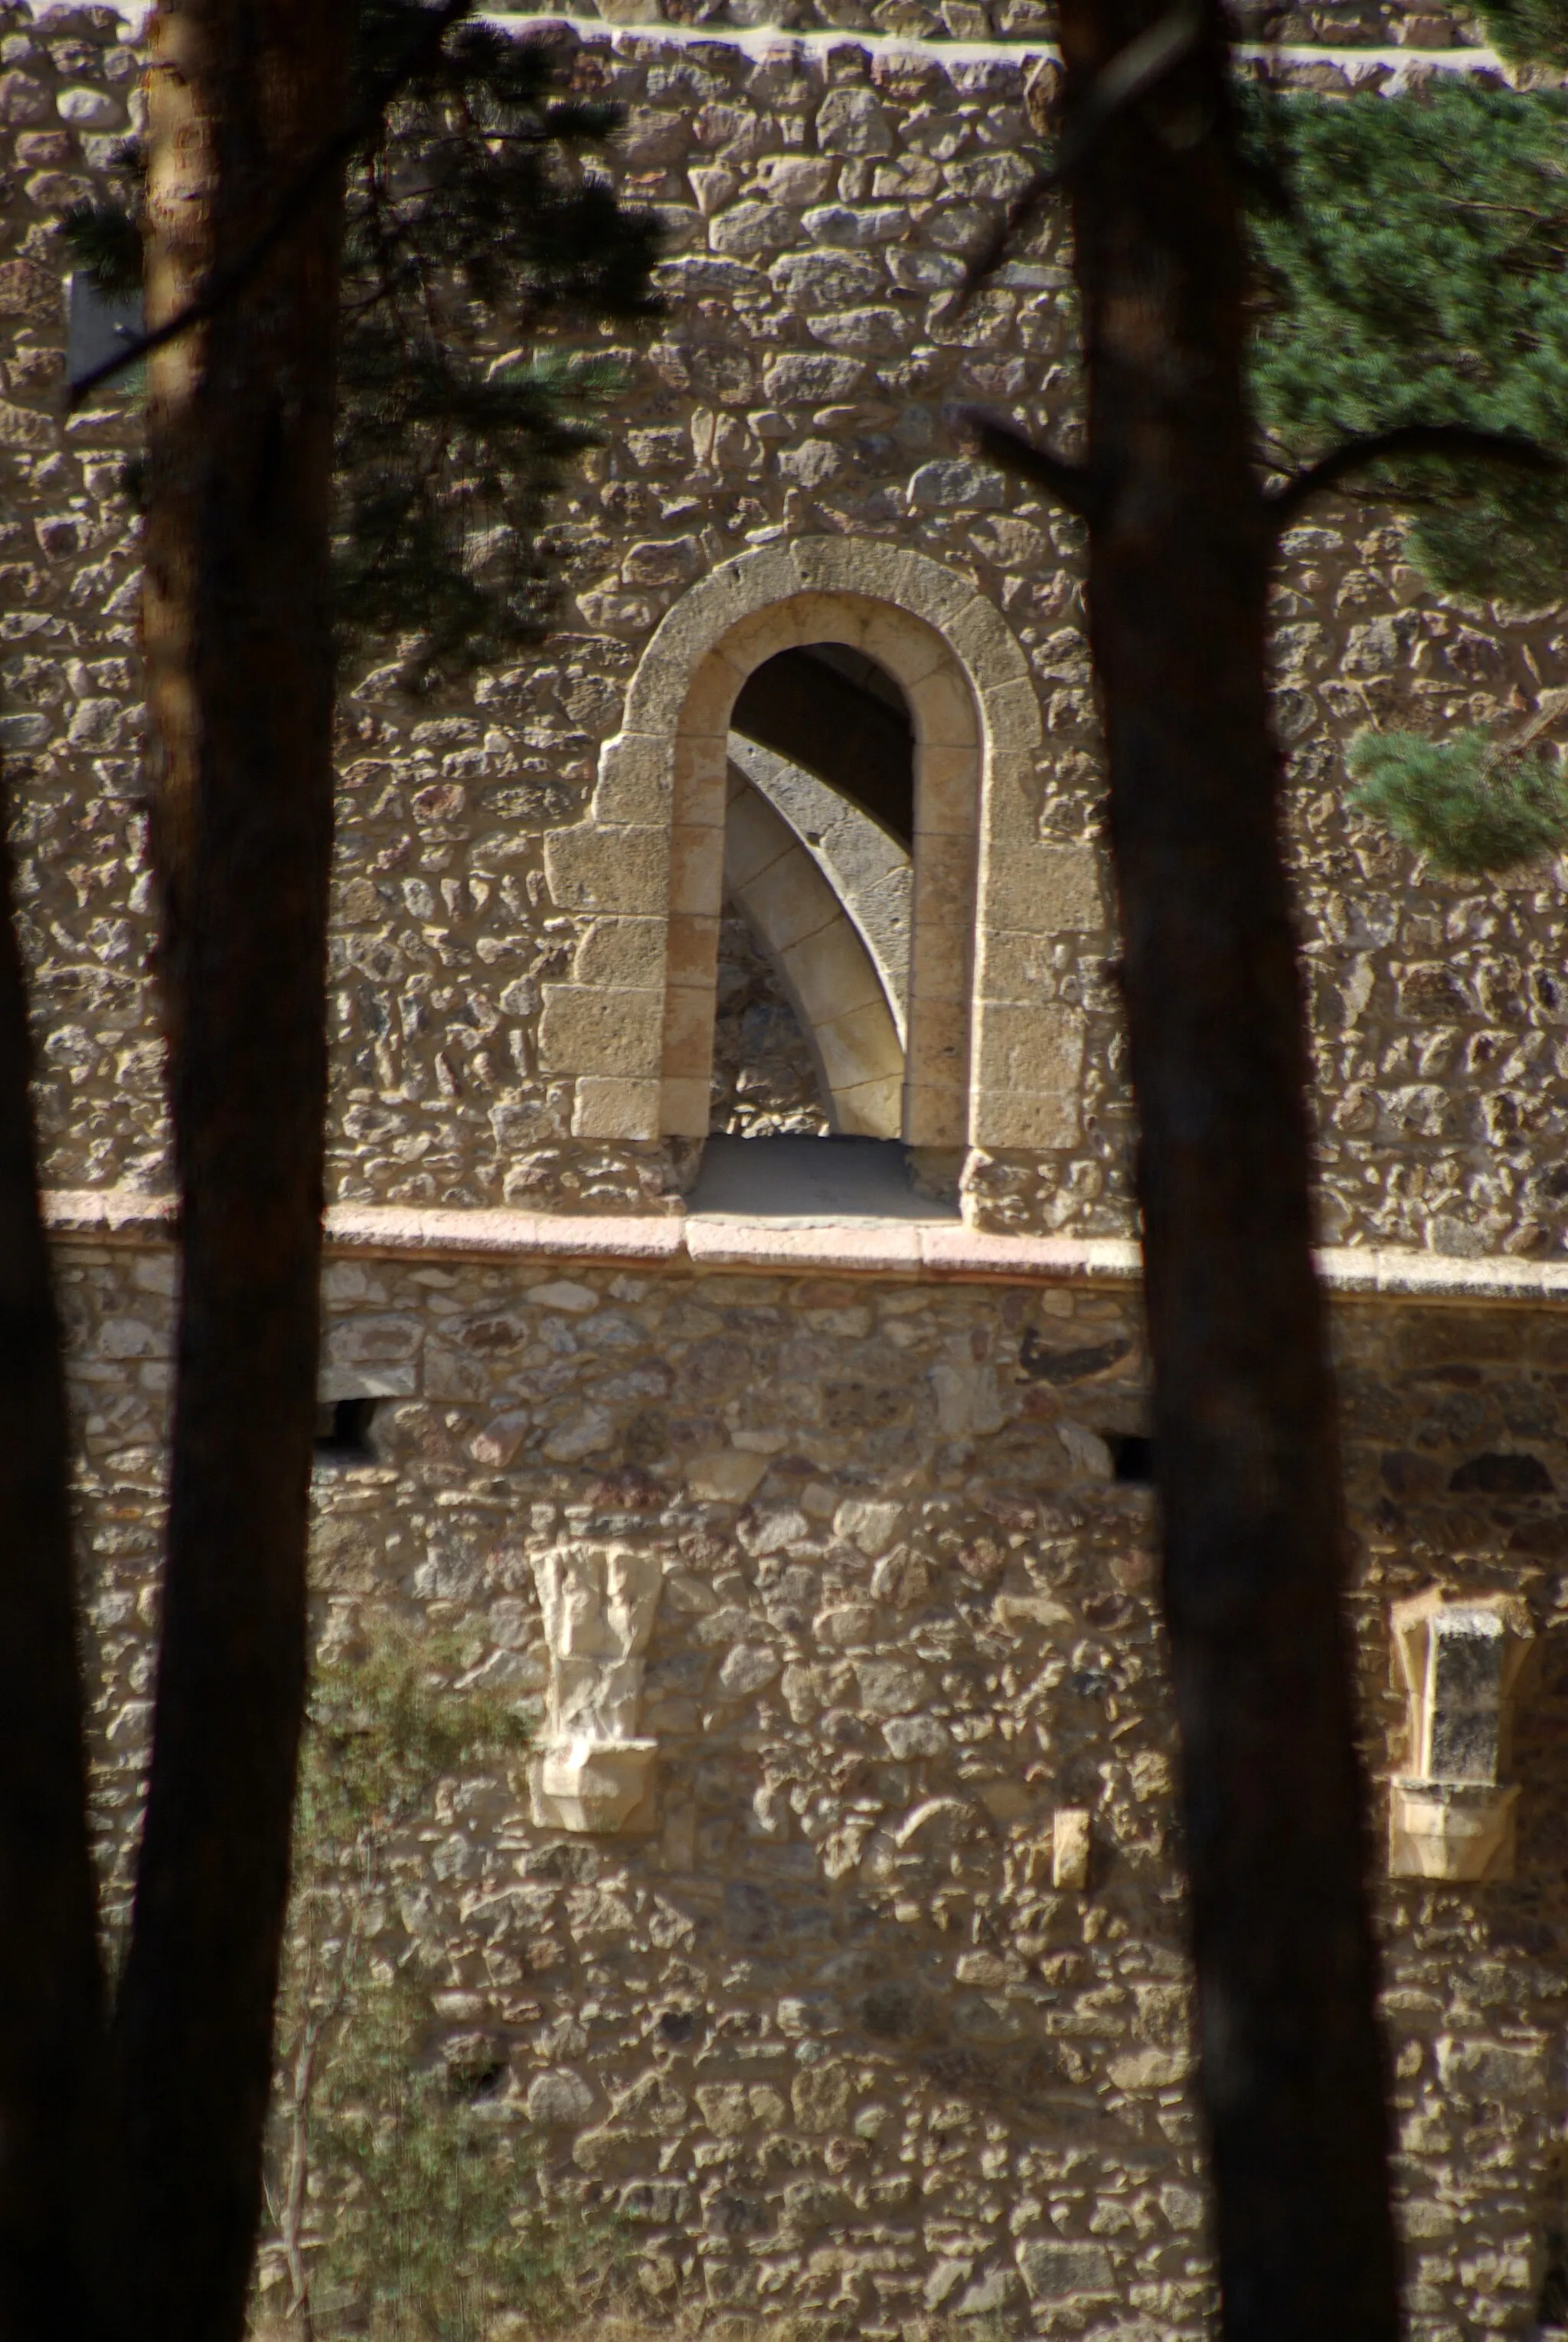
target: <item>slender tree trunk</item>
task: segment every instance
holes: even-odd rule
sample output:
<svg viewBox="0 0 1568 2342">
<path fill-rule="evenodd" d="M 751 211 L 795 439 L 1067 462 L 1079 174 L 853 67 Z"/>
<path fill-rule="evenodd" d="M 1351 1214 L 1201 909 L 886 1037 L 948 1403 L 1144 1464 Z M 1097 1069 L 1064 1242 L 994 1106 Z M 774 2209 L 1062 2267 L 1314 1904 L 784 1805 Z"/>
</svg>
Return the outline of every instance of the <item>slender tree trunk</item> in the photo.
<svg viewBox="0 0 1568 2342">
<path fill-rule="evenodd" d="M 342 197 L 335 183 L 240 295 L 152 360 L 145 637 L 155 746 L 155 852 L 164 895 L 164 953 L 184 1255 L 167 1560 L 148 1802 L 130 1953 L 115 2020 L 111 2323 L 148 2342 L 236 2342 L 261 2203 L 261 2156 L 305 1663 L 305 1558 L 315 1382 L 325 1059 L 325 929 L 330 849 L 332 674 L 326 581 L 335 337 Z M 153 24 L 149 84 L 148 306 L 155 325 L 251 244 L 305 163 L 345 121 L 352 0 L 163 0 Z"/>
<path fill-rule="evenodd" d="M 1093 142 L 1073 181 L 1076 267 L 1084 322 L 1089 404 L 1090 631 L 1108 747 L 1114 846 L 1120 889 L 1164 1536 L 1164 1591 L 1181 1738 L 1204 2116 L 1210 2142 L 1225 2334 L 1231 2342 L 1386 2342 L 1399 2331 L 1396 2262 L 1388 2208 L 1384 2081 L 1364 1885 L 1367 1847 L 1342 1594 L 1346 1543 L 1323 1306 L 1313 1273 L 1305 1026 L 1279 828 L 1280 760 L 1269 726 L 1263 676 L 1270 517 L 1249 457 L 1253 439 L 1243 386 L 1244 272 L 1219 6 L 1206 0 L 1197 46 Z M 1062 0 L 1068 120 L 1097 72 L 1160 18 L 1164 0 Z"/>
<path fill-rule="evenodd" d="M 25 977 L 12 920 L 10 856 L 0 838 L 0 2333 L 10 2342 L 87 2337 L 79 2226 L 103 2046 L 103 1995 L 95 1929 L 95 1882 L 88 1842 L 67 1481 L 67 1433 L 60 1341 L 38 1196 Z"/>
</svg>

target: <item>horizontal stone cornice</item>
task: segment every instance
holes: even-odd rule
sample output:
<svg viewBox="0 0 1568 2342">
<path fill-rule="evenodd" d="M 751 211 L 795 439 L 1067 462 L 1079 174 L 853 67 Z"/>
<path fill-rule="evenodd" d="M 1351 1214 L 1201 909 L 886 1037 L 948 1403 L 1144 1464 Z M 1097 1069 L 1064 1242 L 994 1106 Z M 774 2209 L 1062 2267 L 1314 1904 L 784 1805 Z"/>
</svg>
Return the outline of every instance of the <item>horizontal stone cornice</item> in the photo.
<svg viewBox="0 0 1568 2342">
<path fill-rule="evenodd" d="M 670 1210 L 639 1215 L 533 1214 L 504 1208 L 345 1204 L 328 1208 L 325 1231 L 328 1254 L 415 1259 L 503 1260 L 746 1270 L 774 1274 L 827 1274 L 931 1282 L 1074 1284 L 1126 1288 L 1141 1282 L 1141 1247 L 1127 1239 L 998 1235 L 953 1222 L 833 1217 L 766 1218 Z M 1568 1306 L 1568 1260 L 1530 1260 L 1498 1255 L 1467 1259 L 1413 1250 L 1328 1247 L 1316 1256 L 1326 1289 L 1347 1298 L 1393 1298 L 1448 1304 Z M 45 1220 L 55 1237 L 157 1248 L 174 1241 L 176 1208 L 171 1196 L 111 1190 L 52 1192 L 45 1197 Z"/>
</svg>

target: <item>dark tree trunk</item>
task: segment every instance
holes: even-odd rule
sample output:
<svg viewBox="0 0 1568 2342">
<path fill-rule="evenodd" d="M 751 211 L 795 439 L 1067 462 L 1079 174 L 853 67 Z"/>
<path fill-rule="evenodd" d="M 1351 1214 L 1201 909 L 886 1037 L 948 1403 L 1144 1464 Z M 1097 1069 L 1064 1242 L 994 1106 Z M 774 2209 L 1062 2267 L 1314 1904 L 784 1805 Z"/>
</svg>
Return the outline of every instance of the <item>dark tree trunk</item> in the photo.
<svg viewBox="0 0 1568 2342">
<path fill-rule="evenodd" d="M 1244 272 L 1220 9 L 1207 0 L 1201 39 L 1150 93 L 1112 118 L 1074 175 L 1074 221 L 1088 368 L 1089 626 L 1104 721 L 1122 918 L 1164 1536 L 1164 1590 L 1181 1739 L 1204 2113 L 1211 2150 L 1225 2334 L 1231 2342 L 1389 2342 L 1400 2325 L 1389 2206 L 1384 2081 L 1364 1883 L 1368 1850 L 1342 1593 L 1347 1549 L 1323 1312 L 1313 1269 L 1305 1026 L 1279 828 L 1280 766 L 1264 696 L 1265 596 L 1273 542 L 1243 386 Z M 1163 0 L 1062 0 L 1068 123 L 1098 70 L 1156 22 Z"/>
<path fill-rule="evenodd" d="M 5 1626 L 0 1637 L 0 2333 L 10 2342 L 87 2337 L 80 2223 L 103 2047 L 103 1997 L 95 1928 L 95 1883 L 86 1831 L 81 1701 L 74 1613 L 65 1407 L 60 1342 L 37 1188 L 25 978 L 12 921 L 10 858 L 0 841 L 0 1609 Z"/>
<path fill-rule="evenodd" d="M 131 1951 L 115 2017 L 112 2066 L 117 2182 L 112 2207 L 111 2322 L 148 2342 L 230 2342 L 239 2336 L 260 2204 L 261 2155 L 305 1662 L 305 1547 L 315 1380 L 325 1065 L 325 929 L 330 853 L 332 674 L 326 574 L 341 186 L 325 190 L 242 293 L 152 360 L 145 636 L 154 736 L 155 852 L 164 895 L 164 959 L 184 1254 L 166 1573 L 152 1765 Z M 147 259 L 150 324 L 156 324 L 250 246 L 304 164 L 345 121 L 351 0 L 163 0 L 152 29 Z"/>
</svg>

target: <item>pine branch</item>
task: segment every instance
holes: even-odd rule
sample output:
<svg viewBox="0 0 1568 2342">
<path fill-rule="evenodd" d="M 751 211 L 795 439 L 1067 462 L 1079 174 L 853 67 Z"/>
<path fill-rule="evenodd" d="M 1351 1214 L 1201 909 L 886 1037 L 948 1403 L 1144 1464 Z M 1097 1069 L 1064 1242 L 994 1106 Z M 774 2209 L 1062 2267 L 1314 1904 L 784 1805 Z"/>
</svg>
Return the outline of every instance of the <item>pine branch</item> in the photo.
<svg viewBox="0 0 1568 2342">
<path fill-rule="evenodd" d="M 1011 427 L 971 409 L 959 417 L 963 442 L 1000 468 L 1041 487 L 1062 506 L 1087 522 L 1094 518 L 1095 501 L 1088 471 L 1084 467 L 1039 446 Z"/>
<path fill-rule="evenodd" d="M 1202 11 L 1189 0 L 1179 0 L 1172 11 L 1116 54 L 1096 77 L 1059 141 L 1056 155 L 1015 198 L 997 230 L 967 266 L 951 316 L 961 315 L 980 287 L 1000 265 L 1017 236 L 1035 220 L 1047 199 L 1080 167 L 1112 120 L 1165 75 L 1194 45 L 1202 28 Z"/>
<path fill-rule="evenodd" d="M 271 215 L 255 238 L 228 266 L 215 273 L 195 298 L 162 325 L 144 334 L 67 386 L 68 411 L 75 412 L 91 392 L 192 329 L 208 322 L 250 285 L 273 254 L 312 207 L 340 166 L 377 127 L 391 102 L 438 55 L 448 31 L 472 13 L 475 0 L 443 0 L 404 53 L 335 135 L 325 142 L 280 197 Z"/>
<path fill-rule="evenodd" d="M 1545 475 L 1563 472 L 1563 459 L 1523 435 L 1457 425 L 1407 425 L 1347 440 L 1324 457 L 1297 473 L 1266 498 L 1278 527 L 1289 522 L 1313 495 L 1334 487 L 1345 476 L 1373 463 L 1402 457 L 1440 456 L 1503 462 L 1517 469 Z"/>
</svg>

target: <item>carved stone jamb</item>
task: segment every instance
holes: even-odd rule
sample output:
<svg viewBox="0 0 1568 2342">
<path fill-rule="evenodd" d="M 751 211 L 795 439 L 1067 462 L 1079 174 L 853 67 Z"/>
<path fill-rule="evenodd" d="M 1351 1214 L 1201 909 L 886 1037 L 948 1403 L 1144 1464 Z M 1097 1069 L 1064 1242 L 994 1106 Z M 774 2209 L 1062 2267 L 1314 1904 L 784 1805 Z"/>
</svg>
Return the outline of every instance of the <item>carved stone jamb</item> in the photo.
<svg viewBox="0 0 1568 2342">
<path fill-rule="evenodd" d="M 529 1767 L 533 1816 L 535 1825 L 578 1833 L 604 1834 L 652 1826 L 655 1740 L 637 1736 L 645 1657 L 663 1579 L 658 1557 L 629 1548 L 584 1545 L 538 1555 L 533 1562 L 551 1661 L 546 1737 Z"/>
<path fill-rule="evenodd" d="M 1520 1597 L 1501 1594 L 1447 1600 L 1441 1587 L 1392 1606 L 1394 1681 L 1407 1694 L 1410 1771 L 1394 1776 L 1390 1787 L 1390 1875 L 1449 1881 L 1495 1881 L 1513 1877 L 1519 1787 L 1502 1779 L 1510 1759 L 1512 1699 L 1534 1636 L 1528 1612 Z"/>
</svg>

